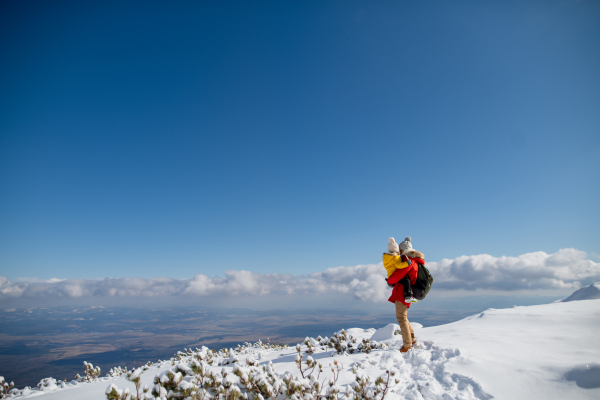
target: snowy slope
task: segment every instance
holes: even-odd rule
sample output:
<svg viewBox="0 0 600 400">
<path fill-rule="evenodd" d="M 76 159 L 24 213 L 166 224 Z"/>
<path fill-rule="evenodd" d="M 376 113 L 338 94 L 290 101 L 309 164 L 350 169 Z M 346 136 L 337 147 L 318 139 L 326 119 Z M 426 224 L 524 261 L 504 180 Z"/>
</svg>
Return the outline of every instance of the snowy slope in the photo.
<svg viewBox="0 0 600 400">
<path fill-rule="evenodd" d="M 491 309 L 479 314 L 454 323 L 421 330 L 419 337 L 425 341 L 430 341 L 441 347 L 455 347 L 460 349 L 462 355 L 447 365 L 446 371 L 471 376 L 488 392 L 501 399 L 525 398 L 530 399 L 600 399 L 600 300 L 589 300 L 496 310 Z"/>
<path fill-rule="evenodd" d="M 600 344 L 598 332 L 600 328 L 600 300 L 590 300 L 497 310 L 492 309 L 451 324 L 427 328 L 414 324 L 419 347 L 404 354 L 400 354 L 401 339 L 397 332 L 397 325 L 391 324 L 378 330 L 348 329 L 346 334 L 355 338 L 359 344 L 363 338 L 377 340 L 385 348 L 368 353 L 339 354 L 333 349 L 317 345 L 312 358 L 324 366 L 318 380 L 336 379 L 328 366 L 336 360 L 342 368 L 335 385 L 341 392 L 339 398 L 347 391 L 352 392 L 350 386 L 358 376 L 365 375 L 371 378 L 369 385 L 373 389 L 373 381 L 387 371 L 395 372 L 385 400 L 414 399 L 566 399 L 600 399 Z M 49 387 L 47 391 L 18 391 L 14 398 L 38 398 L 42 400 L 106 400 L 105 390 L 111 384 L 134 391 L 134 385 L 122 376 L 115 378 L 102 378 L 92 383 L 65 384 L 65 388 Z M 287 371 L 302 382 L 295 360 L 297 353 L 294 347 L 276 351 L 262 347 L 250 347 L 237 354 L 241 368 L 246 368 L 245 358 L 256 360 L 262 366 L 272 364 L 275 375 L 282 377 Z M 175 370 L 177 363 L 183 363 L 185 368 L 189 359 L 185 357 L 173 365 L 171 360 L 152 366 L 141 375 L 142 383 L 152 387 L 154 376 L 170 369 Z M 209 368 L 216 372 L 225 371 L 231 380 L 233 365 L 220 366 L 215 364 Z M 301 351 L 305 363 L 307 346 L 303 345 Z M 390 309 L 390 320 L 394 312 Z M 233 376 L 234 384 L 238 378 Z"/>
<path fill-rule="evenodd" d="M 568 297 L 562 300 L 562 302 L 566 302 L 582 300 L 600 299 L 600 282 L 598 282 L 582 288 L 578 290 L 573 293 Z"/>
</svg>

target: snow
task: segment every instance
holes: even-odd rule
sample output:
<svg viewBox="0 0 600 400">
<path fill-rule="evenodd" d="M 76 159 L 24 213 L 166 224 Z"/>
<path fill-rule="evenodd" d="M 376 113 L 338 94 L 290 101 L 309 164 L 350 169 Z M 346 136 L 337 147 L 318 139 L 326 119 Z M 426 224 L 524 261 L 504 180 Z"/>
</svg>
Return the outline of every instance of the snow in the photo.
<svg viewBox="0 0 600 400">
<path fill-rule="evenodd" d="M 553 304 L 497 310 L 491 309 L 479 314 L 451 324 L 423 329 L 419 337 L 424 343 L 431 342 L 441 347 L 458 347 L 462 354 L 455 362 L 447 365 L 447 372 L 472 376 L 488 392 L 502 398 L 522 398 L 539 399 L 564 398 L 575 399 L 600 398 L 600 373 L 597 377 L 595 384 L 590 384 L 583 375 L 592 373 L 599 369 L 582 370 L 582 367 L 600 361 L 600 345 L 598 341 L 598 331 L 600 327 L 600 300 Z"/>
<path fill-rule="evenodd" d="M 379 342 L 394 339 L 396 335 L 400 335 L 400 328 L 398 324 L 393 323 L 385 326 L 386 327 L 381 328 L 376 331 L 370 336 L 370 340 Z M 411 325 L 417 334 L 417 330 L 423 327 L 420 323 L 411 322 Z"/>
<path fill-rule="evenodd" d="M 562 302 L 566 302 L 582 300 L 600 299 L 600 282 L 598 282 L 585 287 L 578 290 L 573 293 L 568 297 L 562 300 Z"/>
<path fill-rule="evenodd" d="M 107 394 L 113 391 L 114 389 L 114 391 L 118 391 L 118 389 L 114 384 L 110 384 L 107 388 L 105 392 L 105 394 Z"/>
<path fill-rule="evenodd" d="M 391 323 L 382 328 L 378 329 L 370 338 L 371 341 L 384 341 L 394 339 L 394 336 L 400 334 L 400 328 L 398 324 Z"/>
<path fill-rule="evenodd" d="M 600 342 L 597 337 L 600 326 L 600 298 L 507 309 L 491 309 L 450 324 L 425 328 L 413 322 L 419 346 L 406 353 L 399 353 L 402 341 L 397 324 L 389 324 L 377 330 L 352 328 L 345 331 L 347 344 L 352 344 L 352 336 L 360 344 L 363 339 L 383 344 L 383 348 L 366 353 L 347 353 L 358 348 L 355 344 L 342 354 L 311 338 L 315 351 L 309 355 L 307 345 L 301 344 L 302 368 L 309 357 L 324 366 L 318 382 L 329 379 L 332 386 L 326 386 L 321 393 L 337 393 L 339 399 L 345 399 L 344 393 L 363 383 L 366 387 L 365 393 L 375 393 L 374 381 L 388 371 L 393 374 L 385 400 L 416 399 L 571 399 L 600 399 Z M 244 379 L 263 367 L 281 378 L 273 386 L 280 385 L 285 376 L 293 376 L 292 383 L 306 387 L 314 384 L 314 376 L 303 379 L 295 361 L 298 355 L 295 346 L 279 350 L 256 346 L 237 351 L 233 350 L 215 359 L 214 365 L 202 364 L 223 379 L 223 383 L 237 392 L 240 377 Z M 104 400 L 107 389 L 136 392 L 134 384 L 121 375 L 117 377 L 102 377 L 93 382 L 67 383 L 45 380 L 40 389 L 13 390 L 14 398 L 38 398 L 42 400 Z M 182 388 L 192 389 L 189 378 L 181 377 L 200 365 L 188 353 L 180 353 L 178 358 L 154 364 L 141 372 L 141 386 L 154 387 L 154 377 L 168 381 L 168 370 Z M 254 367 L 245 361 L 258 360 L 259 367 Z M 209 349 L 203 348 L 199 353 L 206 355 Z M 267 384 L 265 376 L 260 381 Z M 390 320 L 394 315 L 391 308 Z M 337 365 L 340 369 L 336 378 Z"/>
</svg>

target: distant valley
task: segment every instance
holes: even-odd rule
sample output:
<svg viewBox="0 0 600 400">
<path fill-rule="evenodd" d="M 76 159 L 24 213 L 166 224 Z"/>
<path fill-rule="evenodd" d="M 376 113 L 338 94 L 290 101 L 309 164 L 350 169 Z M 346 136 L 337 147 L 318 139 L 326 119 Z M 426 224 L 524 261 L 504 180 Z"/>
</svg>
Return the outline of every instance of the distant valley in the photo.
<svg viewBox="0 0 600 400">
<path fill-rule="evenodd" d="M 306 336 L 328 336 L 343 328 L 358 327 L 363 328 L 378 327 L 395 321 L 392 306 L 387 314 L 374 314 L 353 310 L 273 310 L 177 308 L 163 309 L 121 307 L 98 307 L 80 308 L 58 307 L 9 310 L 0 311 L 0 375 L 15 383 L 16 387 L 34 386 L 43 378 L 51 376 L 57 379 L 70 380 L 83 371 L 83 360 L 101 367 L 103 376 L 113 367 L 120 365 L 130 368 L 151 361 L 169 358 L 179 350 L 204 346 L 211 348 L 232 347 L 243 342 L 268 341 L 290 344 L 301 342 Z M 411 313 L 411 319 L 426 326 L 437 325 L 454 321 L 469 315 L 474 311 L 416 311 Z"/>
</svg>

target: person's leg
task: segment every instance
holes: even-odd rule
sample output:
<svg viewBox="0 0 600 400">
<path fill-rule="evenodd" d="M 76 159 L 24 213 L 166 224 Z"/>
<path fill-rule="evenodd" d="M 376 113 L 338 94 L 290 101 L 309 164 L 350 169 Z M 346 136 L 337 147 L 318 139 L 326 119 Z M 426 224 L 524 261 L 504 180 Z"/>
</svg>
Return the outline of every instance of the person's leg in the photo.
<svg viewBox="0 0 600 400">
<path fill-rule="evenodd" d="M 404 296 L 405 298 L 409 298 L 412 297 L 412 293 L 409 276 L 407 274 L 406 276 L 402 278 L 399 282 L 401 284 L 402 284 L 404 291 Z"/>
<path fill-rule="evenodd" d="M 410 330 L 411 341 L 411 345 L 415 344 L 416 343 L 416 339 L 414 331 L 412 327 L 412 326 L 408 320 L 407 319 Z"/>
<path fill-rule="evenodd" d="M 401 334 L 403 339 L 403 347 L 408 348 L 412 347 L 412 339 L 411 334 L 414 335 L 414 332 L 408 321 L 407 316 L 408 307 L 401 302 L 395 300 L 396 316 L 397 320 L 401 330 Z"/>
<path fill-rule="evenodd" d="M 412 289 L 412 285 L 410 281 L 410 279 L 407 274 L 404 278 L 399 281 L 403 286 L 404 290 L 404 296 L 405 302 L 409 303 L 416 302 L 414 298 L 413 290 Z"/>
</svg>

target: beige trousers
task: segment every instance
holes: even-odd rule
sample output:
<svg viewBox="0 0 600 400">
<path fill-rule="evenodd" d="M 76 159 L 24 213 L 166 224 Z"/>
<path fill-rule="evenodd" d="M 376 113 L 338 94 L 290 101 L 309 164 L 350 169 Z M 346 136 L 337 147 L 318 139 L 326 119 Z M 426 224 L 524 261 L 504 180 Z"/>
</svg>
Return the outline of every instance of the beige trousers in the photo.
<svg viewBox="0 0 600 400">
<path fill-rule="evenodd" d="M 403 347 L 408 348 L 412 347 L 412 343 L 415 337 L 413 329 L 409 322 L 407 318 L 408 307 L 401 302 L 395 300 L 396 317 L 401 330 L 401 334 L 403 339 Z"/>
</svg>

